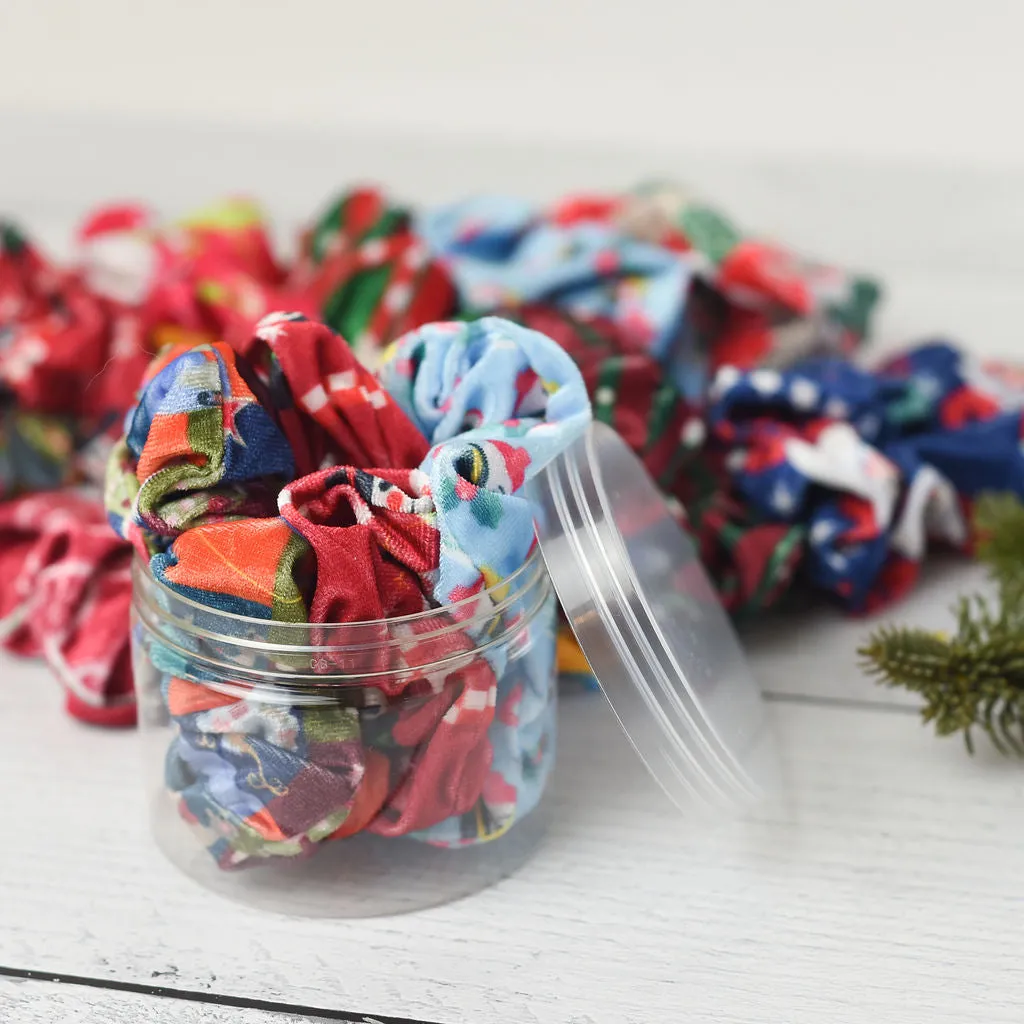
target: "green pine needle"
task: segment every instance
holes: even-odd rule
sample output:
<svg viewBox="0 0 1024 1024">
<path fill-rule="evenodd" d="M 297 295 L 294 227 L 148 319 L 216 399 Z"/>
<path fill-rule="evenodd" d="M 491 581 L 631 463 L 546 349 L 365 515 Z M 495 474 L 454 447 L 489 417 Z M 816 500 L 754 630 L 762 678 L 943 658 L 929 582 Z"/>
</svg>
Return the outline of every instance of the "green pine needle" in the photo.
<svg viewBox="0 0 1024 1024">
<path fill-rule="evenodd" d="M 874 632 L 860 652 L 864 670 L 881 684 L 920 694 L 925 702 L 921 717 L 941 736 L 962 732 L 968 750 L 973 753 L 973 730 L 983 731 L 1001 754 L 1024 756 L 1024 504 L 1013 495 L 981 496 L 976 505 L 974 524 L 979 537 L 977 552 L 997 586 L 997 600 L 993 605 L 980 597 L 960 599 L 956 607 L 956 630 L 952 636 L 901 627 L 884 627 Z"/>
<path fill-rule="evenodd" d="M 985 495 L 978 501 L 974 518 L 975 527 L 979 537 L 977 549 L 978 557 L 988 568 L 999 589 L 1001 605 L 1005 616 L 1014 621 L 1024 620 L 1024 505 L 1016 496 L 1005 494 Z"/>
</svg>

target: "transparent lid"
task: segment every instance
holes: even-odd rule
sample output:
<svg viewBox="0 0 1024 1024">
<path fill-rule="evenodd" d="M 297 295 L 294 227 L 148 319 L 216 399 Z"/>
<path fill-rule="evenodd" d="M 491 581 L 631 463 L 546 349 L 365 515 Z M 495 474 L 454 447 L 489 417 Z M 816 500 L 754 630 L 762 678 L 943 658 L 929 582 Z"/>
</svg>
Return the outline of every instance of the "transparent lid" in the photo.
<svg viewBox="0 0 1024 1024">
<path fill-rule="evenodd" d="M 679 807 L 734 812 L 776 790 L 778 775 L 775 746 L 763 701 L 728 618 L 690 540 L 677 523 L 646 469 L 613 429 L 595 422 L 585 436 L 546 469 L 537 492 L 541 507 L 538 531 L 549 573 L 571 627 L 623 729 L 655 780 Z"/>
</svg>

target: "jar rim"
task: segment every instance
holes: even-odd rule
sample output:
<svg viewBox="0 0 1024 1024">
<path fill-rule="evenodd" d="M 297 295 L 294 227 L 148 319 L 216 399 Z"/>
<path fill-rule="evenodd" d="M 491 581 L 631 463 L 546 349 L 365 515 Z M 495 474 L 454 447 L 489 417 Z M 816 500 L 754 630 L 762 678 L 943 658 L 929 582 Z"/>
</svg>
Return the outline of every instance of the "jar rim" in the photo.
<svg viewBox="0 0 1024 1024">
<path fill-rule="evenodd" d="M 291 622 L 258 617 L 227 611 L 183 595 L 153 575 L 149 563 L 136 552 L 133 561 L 133 570 L 141 575 L 147 584 L 164 593 L 175 602 L 205 616 L 213 615 L 228 623 L 265 629 L 271 626 L 278 635 L 287 636 L 289 631 L 330 630 L 389 628 L 393 629 L 415 625 L 442 615 L 457 622 L 475 616 L 482 600 L 489 609 L 489 616 L 501 610 L 532 583 L 539 566 L 545 565 L 539 544 L 535 543 L 521 566 L 495 584 L 458 601 L 425 609 L 410 615 L 370 620 L 357 620 L 342 622 Z"/>
</svg>

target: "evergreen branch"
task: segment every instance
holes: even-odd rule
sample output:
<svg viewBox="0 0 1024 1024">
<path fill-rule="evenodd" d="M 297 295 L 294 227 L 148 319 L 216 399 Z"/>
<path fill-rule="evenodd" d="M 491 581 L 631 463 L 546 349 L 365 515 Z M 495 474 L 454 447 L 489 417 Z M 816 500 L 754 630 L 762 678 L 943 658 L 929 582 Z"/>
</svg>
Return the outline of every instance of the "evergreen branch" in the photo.
<svg viewBox="0 0 1024 1024">
<path fill-rule="evenodd" d="M 860 652 L 865 671 L 884 685 L 903 688 L 924 697 L 923 722 L 932 722 L 939 737 L 962 731 L 969 750 L 973 750 L 971 730 L 979 728 L 985 732 L 1000 752 L 1024 754 L 1024 635 L 1017 637 L 1000 635 L 974 636 L 965 644 L 960 636 L 949 639 L 924 630 L 897 627 L 877 630 Z"/>
<path fill-rule="evenodd" d="M 977 557 L 987 567 L 998 588 L 1003 611 L 1009 619 L 1016 621 L 1024 618 L 1024 504 L 1013 494 L 985 494 L 977 499 L 974 514 L 974 524 L 977 537 Z"/>
<path fill-rule="evenodd" d="M 981 729 L 1001 754 L 1024 756 L 1024 504 L 1013 495 L 986 495 L 977 500 L 975 512 L 978 558 L 987 566 L 999 592 L 995 605 L 981 597 L 961 598 L 955 607 L 956 632 L 951 636 L 910 628 L 884 627 L 875 631 L 859 652 L 865 672 L 883 685 L 903 688 L 923 697 L 922 721 L 933 724 L 939 737 L 961 732 L 969 753 L 974 751 L 972 730 Z"/>
</svg>

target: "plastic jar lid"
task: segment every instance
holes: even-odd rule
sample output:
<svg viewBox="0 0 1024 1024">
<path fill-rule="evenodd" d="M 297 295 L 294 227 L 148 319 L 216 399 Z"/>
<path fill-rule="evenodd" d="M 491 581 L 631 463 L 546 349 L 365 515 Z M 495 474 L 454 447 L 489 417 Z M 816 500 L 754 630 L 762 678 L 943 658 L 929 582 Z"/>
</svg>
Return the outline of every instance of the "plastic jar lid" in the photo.
<svg viewBox="0 0 1024 1024">
<path fill-rule="evenodd" d="M 629 739 L 656 781 L 679 807 L 734 811 L 776 790 L 778 774 L 775 745 L 762 698 L 733 629 L 688 537 L 682 531 L 645 468 L 616 432 L 603 423 L 594 423 L 587 433 L 541 475 L 538 497 L 542 509 L 538 531 L 543 555 L 566 616 L 597 679 Z"/>
</svg>

